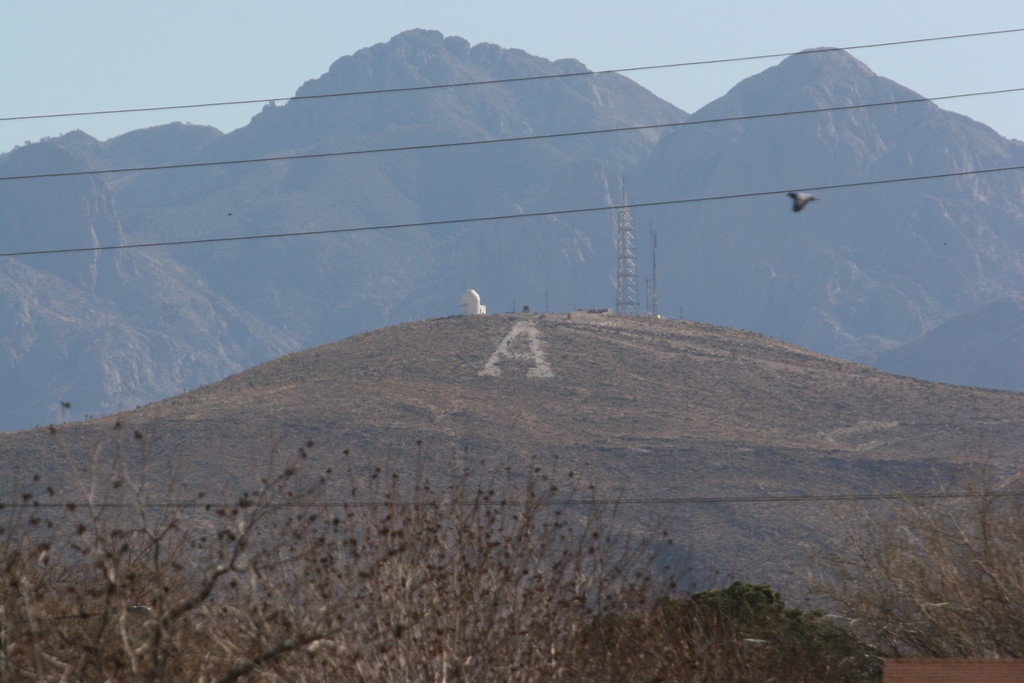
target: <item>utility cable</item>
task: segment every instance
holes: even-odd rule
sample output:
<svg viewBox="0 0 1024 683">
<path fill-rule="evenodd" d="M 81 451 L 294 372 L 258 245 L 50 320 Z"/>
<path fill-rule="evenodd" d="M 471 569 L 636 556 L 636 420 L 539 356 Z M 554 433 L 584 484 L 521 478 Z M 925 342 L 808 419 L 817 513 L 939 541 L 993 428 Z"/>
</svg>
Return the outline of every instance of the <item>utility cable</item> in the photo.
<svg viewBox="0 0 1024 683">
<path fill-rule="evenodd" d="M 848 51 L 1009 34 L 1024 32 L 1024 28 L 1008 29 L 854 45 L 845 47 L 820 48 L 791 52 L 772 53 L 738 57 L 713 59 L 592 71 L 571 72 L 520 77 L 383 89 L 376 89 L 312 95 L 296 95 L 292 96 L 161 106 L 71 112 L 0 117 L 0 122 L 70 117 L 153 112 L 256 104 L 280 101 L 294 101 L 409 92 L 511 83 L 595 75 L 618 74 L 642 71 L 722 64 L 778 58 L 829 52 Z"/>
<path fill-rule="evenodd" d="M 668 206 L 710 201 L 750 198 L 785 194 L 795 188 L 784 189 L 627 204 L 555 210 L 430 221 L 278 233 L 204 238 L 143 243 L 7 252 L 0 253 L 0 257 L 16 257 L 91 252 L 229 242 L 304 236 L 325 235 L 368 231 L 434 227 L 529 218 L 546 217 L 619 210 Z M 804 191 L 834 190 L 917 181 L 941 179 L 1024 170 L 1024 164 L 1006 167 L 953 172 L 918 176 L 853 182 L 797 188 Z"/>
<path fill-rule="evenodd" d="M 980 498 L 1024 498 L 1024 491 L 988 491 L 984 492 L 905 492 L 862 494 L 802 494 L 771 496 L 708 496 L 686 497 L 532 499 L 531 504 L 546 506 L 620 506 L 718 504 L 828 503 L 845 502 L 945 500 Z M 220 503 L 188 501 L 140 502 L 98 502 L 86 503 L 30 501 L 0 503 L 0 509 L 46 509 L 109 508 L 113 509 L 162 508 L 202 509 L 214 511 L 251 506 L 252 500 L 244 499 L 235 503 Z M 269 507 L 280 508 L 296 508 L 395 507 L 426 506 L 435 505 L 434 501 L 353 501 L 342 502 L 302 502 L 298 501 L 274 503 Z M 460 506 L 512 507 L 519 501 L 515 499 L 498 499 L 449 502 L 438 502 L 437 505 Z"/>
<path fill-rule="evenodd" d="M 493 144 L 544 140 L 647 130 L 677 128 L 703 124 L 735 122 L 781 117 L 930 102 L 951 99 L 1024 92 L 1024 87 L 948 95 L 930 98 L 922 97 L 899 100 L 767 113 L 642 125 L 490 139 L 427 144 L 345 151 L 298 154 L 231 160 L 193 162 L 152 166 L 42 173 L 11 176 L 0 176 L 0 181 L 26 180 L 184 169 L 329 158 L 386 153 L 445 149 Z"/>
</svg>

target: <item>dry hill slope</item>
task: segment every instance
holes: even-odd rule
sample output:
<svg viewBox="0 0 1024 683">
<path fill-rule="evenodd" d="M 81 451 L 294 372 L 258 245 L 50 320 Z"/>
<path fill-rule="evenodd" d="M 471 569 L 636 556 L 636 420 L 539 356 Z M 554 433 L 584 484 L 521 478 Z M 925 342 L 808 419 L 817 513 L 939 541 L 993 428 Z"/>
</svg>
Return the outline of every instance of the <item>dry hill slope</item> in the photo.
<svg viewBox="0 0 1024 683">
<path fill-rule="evenodd" d="M 251 480 L 253 463 L 264 463 L 272 452 L 290 453 L 309 438 L 318 456 L 335 463 L 346 448 L 354 462 L 409 461 L 421 440 L 432 467 L 442 467 L 468 454 L 494 466 L 524 472 L 531 459 L 552 465 L 559 472 L 580 471 L 608 497 L 627 499 L 796 495 L 883 491 L 932 485 L 934 475 L 985 450 L 1007 472 L 1020 470 L 1020 444 L 1024 442 L 1024 394 L 929 383 L 837 360 L 752 333 L 688 322 L 577 313 L 507 315 L 437 319 L 385 328 L 277 359 L 201 389 L 115 417 L 129 429 L 147 433 L 147 452 L 154 462 L 174 461 L 180 474 L 210 485 Z M 791 503 L 626 504 L 622 512 L 631 527 L 665 526 L 709 563 L 762 580 L 774 577 L 795 542 L 821 532 L 829 517 L 821 506 Z M 45 429 L 4 435 L 0 452 L 18 455 L 25 476 L 55 448 Z M 63 427 L 64 443 L 90 446 L 112 435 L 113 417 Z"/>
</svg>

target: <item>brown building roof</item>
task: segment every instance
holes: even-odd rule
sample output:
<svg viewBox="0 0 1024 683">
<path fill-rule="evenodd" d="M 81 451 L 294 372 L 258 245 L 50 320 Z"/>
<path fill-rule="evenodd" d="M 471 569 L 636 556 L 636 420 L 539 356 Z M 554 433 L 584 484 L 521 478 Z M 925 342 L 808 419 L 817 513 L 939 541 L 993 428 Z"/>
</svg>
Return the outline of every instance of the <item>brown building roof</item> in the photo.
<svg viewBox="0 0 1024 683">
<path fill-rule="evenodd" d="M 886 660 L 884 667 L 883 683 L 1024 683 L 1024 659 L 956 659 L 936 658 L 934 659 L 898 659 Z"/>
</svg>

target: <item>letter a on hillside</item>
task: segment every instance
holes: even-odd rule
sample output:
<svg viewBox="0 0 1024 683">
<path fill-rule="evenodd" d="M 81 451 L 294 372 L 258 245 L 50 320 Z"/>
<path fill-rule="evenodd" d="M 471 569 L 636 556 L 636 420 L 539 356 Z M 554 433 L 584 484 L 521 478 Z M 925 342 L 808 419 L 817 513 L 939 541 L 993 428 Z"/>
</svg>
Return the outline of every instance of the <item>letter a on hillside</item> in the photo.
<svg viewBox="0 0 1024 683">
<path fill-rule="evenodd" d="M 498 377 L 502 375 L 499 365 L 503 359 L 532 361 L 533 366 L 527 370 L 527 377 L 534 378 L 552 378 L 554 374 L 544 355 L 537 328 L 529 322 L 519 321 L 512 328 L 501 340 L 482 370 L 477 373 L 481 376 L 489 376 Z M 524 337 L 527 345 L 526 350 L 513 350 L 509 348 L 520 337 Z"/>
</svg>

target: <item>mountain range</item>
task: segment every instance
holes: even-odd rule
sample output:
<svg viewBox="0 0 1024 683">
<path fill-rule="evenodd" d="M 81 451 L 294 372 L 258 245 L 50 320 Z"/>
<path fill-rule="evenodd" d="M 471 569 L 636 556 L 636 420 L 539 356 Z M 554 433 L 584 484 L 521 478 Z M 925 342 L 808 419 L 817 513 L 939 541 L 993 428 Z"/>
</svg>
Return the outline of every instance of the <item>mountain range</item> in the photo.
<svg viewBox="0 0 1024 683">
<path fill-rule="evenodd" d="M 338 60 L 284 103 L 269 103 L 247 126 L 230 133 L 179 123 L 134 131 L 102 143 L 79 131 L 0 154 L 0 178 L 45 174 L 51 177 L 0 181 L 0 227 L 9 253 L 232 238 L 237 241 L 5 257 L 0 267 L 0 429 L 9 430 L 129 408 L 211 382 L 277 356 L 396 323 L 455 314 L 461 292 L 474 287 L 492 311 L 600 309 L 614 304 L 616 211 L 575 211 L 621 204 L 624 185 L 636 222 L 641 283 L 650 279 L 650 227 L 657 231 L 658 298 L 661 314 L 751 330 L 833 356 L 870 362 L 902 374 L 931 376 L 954 363 L 966 370 L 947 379 L 991 387 L 990 369 L 1011 361 L 1012 346 L 987 343 L 1010 333 L 999 315 L 971 317 L 972 312 L 1024 293 L 1024 181 L 1018 171 L 907 181 L 902 179 L 1022 165 L 1024 145 L 929 102 L 888 104 L 921 98 L 840 51 L 802 52 L 738 84 L 721 98 L 689 116 L 617 73 L 553 77 L 587 70 L 574 60 L 551 61 L 516 50 L 416 29 Z M 959 316 L 968 322 L 945 334 L 939 351 L 902 360 L 897 349 Z M 786 191 L 810 188 L 820 199 L 799 214 L 789 212 Z M 955 359 L 958 347 L 989 358 L 984 372 Z M 294 232 L 315 234 L 288 238 L 252 238 Z M 169 165 L 179 168 L 142 171 L 120 170 Z M 480 85 L 434 88 L 439 84 L 471 82 Z"/>
</svg>

